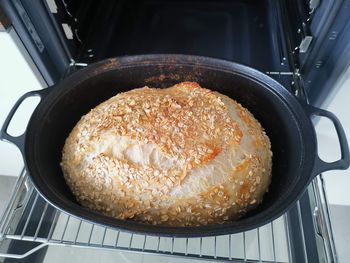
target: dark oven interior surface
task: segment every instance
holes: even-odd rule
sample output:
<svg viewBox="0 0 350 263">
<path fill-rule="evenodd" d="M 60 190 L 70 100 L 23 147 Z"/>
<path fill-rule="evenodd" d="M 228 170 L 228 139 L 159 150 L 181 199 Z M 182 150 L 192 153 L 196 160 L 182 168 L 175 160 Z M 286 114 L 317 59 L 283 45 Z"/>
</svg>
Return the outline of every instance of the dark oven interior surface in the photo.
<svg viewBox="0 0 350 263">
<path fill-rule="evenodd" d="M 281 28 L 277 14 L 278 2 L 265 0 L 227 1 L 148 1 L 66 1 L 66 5 L 58 5 L 59 16 L 55 16 L 70 25 L 75 36 L 69 45 L 72 56 L 76 61 L 89 63 L 110 57 L 140 54 L 156 54 L 162 53 L 198 55 L 212 57 L 241 63 L 255 68 L 264 72 L 269 71 L 289 71 L 288 63 L 285 49 L 282 42 L 283 38 Z"/>
</svg>

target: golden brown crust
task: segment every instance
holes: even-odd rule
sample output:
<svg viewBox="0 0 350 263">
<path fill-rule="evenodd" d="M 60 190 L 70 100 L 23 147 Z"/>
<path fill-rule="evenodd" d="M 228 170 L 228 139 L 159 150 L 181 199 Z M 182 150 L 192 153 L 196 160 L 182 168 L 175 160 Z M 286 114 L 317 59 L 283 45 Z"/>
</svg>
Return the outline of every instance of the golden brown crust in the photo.
<svg viewBox="0 0 350 263">
<path fill-rule="evenodd" d="M 81 204 L 110 216 L 125 219 L 132 219 L 144 222 L 179 226 L 221 223 L 238 217 L 259 203 L 270 182 L 271 172 L 271 158 L 270 143 L 261 126 L 248 111 L 235 101 L 221 94 L 202 88 L 195 82 L 183 82 L 166 89 L 153 89 L 146 87 L 118 94 L 94 108 L 79 121 L 67 139 L 63 151 L 61 166 L 67 183 Z"/>
</svg>

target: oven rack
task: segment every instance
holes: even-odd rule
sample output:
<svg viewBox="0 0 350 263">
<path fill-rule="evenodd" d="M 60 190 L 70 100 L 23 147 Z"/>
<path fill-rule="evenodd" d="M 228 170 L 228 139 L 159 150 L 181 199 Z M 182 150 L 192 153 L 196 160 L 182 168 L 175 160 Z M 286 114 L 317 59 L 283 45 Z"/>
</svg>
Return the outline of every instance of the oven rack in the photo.
<svg viewBox="0 0 350 263">
<path fill-rule="evenodd" d="M 291 214 L 287 213 L 273 222 L 259 228 L 238 234 L 198 238 L 183 238 L 157 237 L 124 232 L 98 225 L 75 218 L 55 208 L 44 200 L 34 188 L 25 170 L 23 170 L 17 181 L 14 193 L 0 222 L 0 258 L 9 258 L 20 259 L 25 258 L 50 246 L 64 246 L 150 254 L 216 261 L 249 262 L 314 262 L 309 260 L 309 249 L 305 234 L 306 228 L 303 221 L 303 213 L 299 201 L 296 206 L 299 229 L 292 229 L 291 221 L 294 221 Z M 325 262 L 335 262 L 336 258 L 332 234 L 329 228 L 331 223 L 326 220 L 328 215 L 324 211 L 325 205 L 318 204 L 314 210 L 314 220 L 316 233 L 320 237 L 316 257 L 326 259 Z M 26 243 L 26 249 L 19 252 L 14 252 L 17 243 Z M 316 195 L 322 195 L 315 181 L 312 186 Z M 296 249 L 296 241 L 301 245 L 301 249 Z M 302 238 L 294 241 L 296 234 Z"/>
<path fill-rule="evenodd" d="M 122 251 L 151 254 L 155 253 L 164 255 L 220 261 L 274 262 L 290 262 L 291 258 L 286 215 L 258 229 L 237 234 L 198 238 L 185 238 L 155 237 L 124 232 L 83 221 L 58 210 L 45 201 L 34 188 L 25 170 L 24 170 L 18 180 L 15 194 L 11 201 L 10 206 L 1 221 L 2 243 L 5 239 L 23 242 L 30 242 L 34 245 L 22 254 L 0 253 L 0 257 L 17 258 L 24 258 L 41 249 L 48 246 L 69 246 Z M 25 217 L 25 221 L 19 222 L 21 217 Z"/>
</svg>

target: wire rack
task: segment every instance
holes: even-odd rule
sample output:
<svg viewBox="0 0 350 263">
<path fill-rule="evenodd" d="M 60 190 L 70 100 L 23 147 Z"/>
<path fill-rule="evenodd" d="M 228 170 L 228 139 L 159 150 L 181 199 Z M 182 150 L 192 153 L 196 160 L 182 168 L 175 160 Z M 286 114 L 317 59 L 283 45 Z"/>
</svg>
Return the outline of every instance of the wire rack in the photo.
<svg viewBox="0 0 350 263">
<path fill-rule="evenodd" d="M 252 262 L 297 262 L 292 254 L 292 247 L 287 214 L 264 226 L 253 230 L 237 234 L 197 238 L 184 238 L 158 237 L 129 233 L 87 222 L 76 218 L 56 209 L 48 203 L 35 190 L 24 169 L 14 189 L 14 193 L 0 222 L 0 245 L 7 241 L 18 242 L 28 242 L 32 245 L 27 250 L 17 253 L 1 252 L 0 257 L 11 258 L 24 258 L 45 247 L 52 246 L 65 246 L 120 251 L 147 254 L 151 254 L 217 261 Z M 307 250 L 302 221 L 302 214 L 299 202 L 297 208 L 300 227 L 302 250 L 306 259 Z M 322 239 L 332 244 L 332 240 L 322 235 Z M 320 236 L 322 231 L 318 231 Z"/>
<path fill-rule="evenodd" d="M 15 258 L 24 258 L 47 246 L 67 246 L 84 247 L 100 249 L 125 251 L 149 254 L 158 254 L 181 257 L 203 259 L 215 261 L 276 262 L 291 262 L 290 245 L 286 220 L 286 215 L 262 227 L 249 231 L 237 234 L 198 238 L 182 238 L 158 237 L 129 233 L 97 225 L 78 219 L 56 209 L 44 200 L 34 189 L 25 171 L 24 170 L 17 182 L 14 194 L 2 218 L 0 228 L 1 232 L 0 241 L 12 240 L 32 243 L 36 245 L 20 254 L 0 253 L 0 257 Z M 21 217 L 26 219 L 20 223 Z"/>
</svg>

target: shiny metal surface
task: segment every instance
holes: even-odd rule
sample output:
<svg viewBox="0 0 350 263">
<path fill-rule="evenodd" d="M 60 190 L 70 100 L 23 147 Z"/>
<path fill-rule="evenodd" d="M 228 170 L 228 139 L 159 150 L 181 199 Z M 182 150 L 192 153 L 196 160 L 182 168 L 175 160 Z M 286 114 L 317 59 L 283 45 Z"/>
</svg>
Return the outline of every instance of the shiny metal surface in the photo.
<svg viewBox="0 0 350 263">
<path fill-rule="evenodd" d="M 264 226 L 257 229 L 237 234 L 220 236 L 197 238 L 178 238 L 156 237 L 123 232 L 82 221 L 68 215 L 52 207 L 34 190 L 24 170 L 17 182 L 16 190 L 1 220 L 1 239 L 0 244 L 6 240 L 14 241 L 18 240 L 35 243 L 33 248 L 20 254 L 1 252 L 0 257 L 11 258 L 24 258 L 47 246 L 66 246 L 95 249 L 114 250 L 137 253 L 152 254 L 216 261 L 255 262 L 293 262 L 292 249 L 290 231 L 286 215 Z M 328 223 L 323 221 L 330 218 L 317 217 L 316 231 L 322 239 L 326 254 L 326 262 L 334 261 L 335 255 L 333 238 Z M 315 200 L 320 199 L 321 190 L 315 181 L 312 186 L 315 192 Z M 300 222 L 303 227 L 301 204 L 297 204 Z M 300 240 L 303 244 L 306 259 L 305 240 Z M 316 209 L 324 212 L 324 205 Z M 18 224 L 21 217 L 25 219 L 22 224 Z M 47 229 L 46 233 L 42 229 Z M 48 217 L 49 213 L 53 216 Z"/>
<path fill-rule="evenodd" d="M 287 230 L 284 226 L 284 216 L 269 224 L 257 229 L 239 234 L 198 238 L 177 238 L 155 237 L 124 232 L 104 227 L 79 220 L 51 207 L 33 188 L 27 175 L 24 171 L 18 179 L 15 193 L 1 221 L 2 241 L 9 240 L 19 240 L 29 242 L 35 242 L 36 246 L 22 254 L 17 254 L 2 252 L 0 257 L 13 258 L 23 258 L 47 246 L 66 246 L 87 247 L 97 249 L 128 251 L 137 253 L 158 254 L 180 257 L 206 259 L 217 261 L 231 261 L 290 262 L 287 244 Z M 24 224 L 18 224 L 17 217 L 24 217 Z M 24 203 L 18 197 L 25 192 Z M 285 248 L 275 246 L 285 244 Z M 43 232 L 44 227 L 49 231 Z M 284 250 L 285 253 L 276 253 Z M 47 217 L 51 213 L 53 217 Z"/>
</svg>

